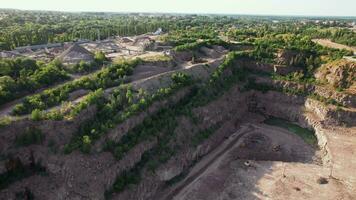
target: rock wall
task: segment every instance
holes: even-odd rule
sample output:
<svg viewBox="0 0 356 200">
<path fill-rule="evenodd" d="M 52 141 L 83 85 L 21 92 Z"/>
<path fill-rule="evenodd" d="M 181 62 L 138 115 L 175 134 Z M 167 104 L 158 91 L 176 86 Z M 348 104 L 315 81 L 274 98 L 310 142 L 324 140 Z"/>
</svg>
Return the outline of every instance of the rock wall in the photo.
<svg viewBox="0 0 356 200">
<path fill-rule="evenodd" d="M 73 135 L 79 127 L 81 123 L 91 118 L 95 115 L 96 111 L 96 106 L 91 106 L 81 112 L 78 116 L 71 120 L 54 121 L 52 120 L 37 121 L 33 121 L 29 119 L 25 119 L 13 122 L 9 125 L 0 129 L 0 154 L 5 155 L 9 153 L 15 146 L 15 142 L 16 138 L 23 134 L 28 127 L 36 128 L 40 130 L 44 135 L 44 140 L 42 145 L 46 146 L 50 143 L 55 143 L 59 148 L 68 143 Z M 15 148 L 18 150 L 18 147 Z"/>
<path fill-rule="evenodd" d="M 347 93 L 343 93 L 339 92 L 334 89 L 329 88 L 322 86 L 315 86 L 315 88 L 314 92 L 321 96 L 325 97 L 326 98 L 330 98 L 334 99 L 338 102 L 347 107 L 356 107 L 356 95 L 352 95 Z"/>
<path fill-rule="evenodd" d="M 11 185 L 6 189 L 0 191 L 0 197 L 9 197 L 6 199 L 14 199 L 15 193 L 26 187 L 36 194 L 36 199 L 104 199 L 105 192 L 111 188 L 116 178 L 120 173 L 133 167 L 136 163 L 140 161 L 143 153 L 154 147 L 158 141 L 155 140 L 142 142 L 127 152 L 121 160 L 117 161 L 110 152 L 101 152 L 100 150 L 105 142 L 105 138 L 120 138 L 132 128 L 142 122 L 145 117 L 152 114 L 165 107 L 176 104 L 190 92 L 190 88 L 183 88 L 167 99 L 153 103 L 146 111 L 139 114 L 128 119 L 114 129 L 102 140 L 96 143 L 97 151 L 90 154 L 86 154 L 76 151 L 68 155 L 52 152 L 47 143 L 54 137 L 62 137 L 57 133 L 65 133 L 65 138 L 58 143 L 62 145 L 66 144 L 77 130 L 80 123 L 94 115 L 96 108 L 92 107 L 84 111 L 77 118 L 72 121 L 61 121 L 57 122 L 47 121 L 39 122 L 25 121 L 6 128 L 1 141 L 7 144 L 13 144 L 15 137 L 10 134 L 20 127 L 34 126 L 41 129 L 47 135 L 44 144 L 40 145 L 33 145 L 26 147 L 17 147 L 5 148 L 2 153 L 13 154 L 20 158 L 23 164 L 29 165 L 31 153 L 35 158 L 35 160 L 45 167 L 48 174 L 48 178 L 42 177 L 38 177 L 39 185 L 32 185 L 30 180 L 25 179 Z M 50 188 L 44 187 L 49 191 L 45 193 L 41 192 L 40 183 L 49 182 L 49 178 L 51 183 Z M 0 163 L 4 172 L 6 160 Z"/>
<path fill-rule="evenodd" d="M 147 110 L 129 118 L 122 123 L 121 123 L 117 126 L 109 131 L 109 133 L 101 138 L 95 145 L 96 150 L 100 152 L 101 151 L 103 146 L 107 140 L 111 140 L 117 142 L 131 129 L 143 122 L 143 121 L 146 117 L 155 113 L 161 109 L 175 104 L 177 103 L 187 95 L 190 93 L 191 88 L 187 87 L 182 89 L 177 92 L 172 96 L 166 99 L 161 101 L 155 102 L 152 105 L 151 104 Z"/>
<path fill-rule="evenodd" d="M 142 173 L 143 180 L 141 180 L 139 184 L 129 188 L 120 193 L 114 194 L 112 199 L 146 199 L 156 199 L 160 192 L 164 192 L 164 188 L 169 180 L 180 175 L 190 168 L 195 162 L 197 160 L 207 154 L 219 145 L 228 137 L 236 131 L 241 123 L 247 115 L 248 109 L 246 103 L 250 94 L 249 93 L 241 94 L 238 86 L 235 86 L 224 95 L 216 100 L 202 107 L 195 108 L 193 112 L 200 120 L 199 124 L 195 124 L 186 117 L 179 118 L 179 123 L 175 131 L 176 136 L 173 143 L 170 143 L 171 147 L 175 147 L 180 150 L 171 158 L 152 173 L 151 171 L 145 170 Z M 196 147 L 192 143 L 192 139 L 200 130 L 204 130 L 217 124 L 221 124 L 219 129 L 214 132 L 214 134 Z"/>
<path fill-rule="evenodd" d="M 59 149 L 68 142 L 82 122 L 94 116 L 96 108 L 91 106 L 72 121 L 54 121 L 34 122 L 27 120 L 19 121 L 0 130 L 0 154 L 16 154 L 25 164 L 29 164 L 30 157 L 33 152 L 36 161 L 46 168 L 48 176 L 42 176 L 36 175 L 19 181 L 0 191 L 0 197 L 7 199 L 14 199 L 15 193 L 26 187 L 35 193 L 37 199 L 104 199 L 105 191 L 111 188 L 117 176 L 124 171 L 131 169 L 140 161 L 143 154 L 157 145 L 157 140 L 145 141 L 137 145 L 125 154 L 124 158 L 118 161 L 108 152 L 102 152 L 102 147 L 108 139 L 118 141 L 131 129 L 141 123 L 148 116 L 165 107 L 174 105 L 189 94 L 189 88 L 184 88 L 165 100 L 153 103 L 147 110 L 132 117 L 117 126 L 95 144 L 95 151 L 88 155 L 76 151 L 68 155 L 52 152 L 48 146 L 50 141 L 54 141 Z M 226 91 L 224 95 L 204 106 L 193 109 L 194 114 L 200 121 L 195 123 L 187 117 L 179 117 L 177 127 L 174 132 L 175 137 L 167 144 L 178 151 L 175 155 L 153 172 L 146 169 L 142 171 L 143 180 L 120 193 L 114 194 L 113 199 L 155 199 L 167 187 L 167 182 L 187 171 L 198 159 L 212 151 L 239 128 L 239 125 L 245 122 L 261 122 L 265 116 L 273 116 L 286 119 L 304 127 L 313 128 L 316 132 L 319 146 L 324 154 L 323 163 L 328 164 L 331 159 L 323 127 L 326 124 L 336 123 L 345 120 L 351 123 L 355 123 L 355 115 L 350 112 L 344 112 L 332 109 L 317 101 L 294 95 L 290 95 L 274 91 L 263 92 L 255 91 L 241 92 L 239 84 Z M 14 148 L 14 142 L 17 136 L 28 126 L 36 127 L 42 130 L 46 138 L 43 145 L 32 145 L 28 147 Z M 190 74 L 196 78 L 207 79 L 212 70 L 216 68 L 223 59 L 212 62 L 209 67 L 204 64 L 200 64 L 193 67 L 180 70 Z M 156 77 L 135 83 L 133 87 L 155 90 L 162 86 L 162 81 L 168 83 L 171 72 Z M 192 145 L 192 138 L 201 131 L 214 126 L 220 126 L 212 135 L 197 146 Z M 316 89 L 312 86 L 261 79 L 259 81 L 283 88 L 290 87 L 313 91 Z M 0 160 L 0 170 L 4 171 L 5 162 Z M 353 100 L 347 101 L 348 97 L 339 99 L 353 105 Z M 262 68 L 265 66 L 256 66 Z"/>
</svg>

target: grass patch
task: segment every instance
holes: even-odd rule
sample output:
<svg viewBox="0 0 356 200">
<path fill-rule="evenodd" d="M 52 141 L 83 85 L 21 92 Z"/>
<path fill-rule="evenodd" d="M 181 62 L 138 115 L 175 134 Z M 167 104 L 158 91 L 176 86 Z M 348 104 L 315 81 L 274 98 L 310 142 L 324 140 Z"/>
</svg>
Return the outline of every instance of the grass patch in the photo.
<svg viewBox="0 0 356 200">
<path fill-rule="evenodd" d="M 291 132 L 299 136 L 307 143 L 313 146 L 316 146 L 317 144 L 317 139 L 314 131 L 304 128 L 301 127 L 286 120 L 278 118 L 272 117 L 264 121 L 264 123 L 269 124 L 267 125 L 277 126 L 286 129 Z"/>
<path fill-rule="evenodd" d="M 167 62 L 172 60 L 172 58 L 166 55 L 162 55 L 164 54 L 160 55 L 155 55 L 147 56 L 140 58 L 145 62 L 159 62 L 159 61 L 163 62 Z"/>
</svg>

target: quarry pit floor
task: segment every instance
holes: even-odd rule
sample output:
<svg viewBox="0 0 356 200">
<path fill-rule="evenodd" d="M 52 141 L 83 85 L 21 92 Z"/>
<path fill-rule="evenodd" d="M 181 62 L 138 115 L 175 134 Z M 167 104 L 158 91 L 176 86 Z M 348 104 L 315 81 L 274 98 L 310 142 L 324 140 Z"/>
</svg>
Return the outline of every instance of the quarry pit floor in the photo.
<svg viewBox="0 0 356 200">
<path fill-rule="evenodd" d="M 169 189 L 161 199 L 188 200 L 192 199 L 199 200 L 228 200 L 239 199 L 244 200 L 257 199 L 352 199 L 344 189 L 344 185 L 338 180 L 331 177 L 331 169 L 322 165 L 321 158 L 321 152 L 318 147 L 314 147 L 304 142 L 302 138 L 286 130 L 281 128 L 260 123 L 253 124 L 247 123 L 240 126 L 238 130 L 228 138 L 217 148 L 204 157 L 192 167 L 188 174 L 179 182 Z"/>
</svg>

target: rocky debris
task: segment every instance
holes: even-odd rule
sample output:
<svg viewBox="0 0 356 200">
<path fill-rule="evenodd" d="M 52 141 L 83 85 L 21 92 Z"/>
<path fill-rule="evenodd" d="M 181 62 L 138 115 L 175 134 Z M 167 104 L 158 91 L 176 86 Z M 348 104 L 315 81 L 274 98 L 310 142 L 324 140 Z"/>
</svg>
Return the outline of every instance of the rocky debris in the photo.
<svg viewBox="0 0 356 200">
<path fill-rule="evenodd" d="M 317 183 L 320 184 L 327 184 L 328 182 L 329 181 L 325 178 L 324 177 L 320 177 L 319 179 L 318 177 Z"/>
<path fill-rule="evenodd" d="M 330 105 L 326 105 L 318 101 L 311 99 L 307 99 L 305 103 L 305 108 L 310 111 L 311 111 L 327 124 L 334 125 L 356 126 L 356 112 L 352 110 L 346 109 L 339 109 L 335 106 Z"/>
<path fill-rule="evenodd" d="M 58 149 L 62 147 L 69 142 L 72 136 L 79 127 L 81 123 L 91 118 L 95 115 L 96 111 L 96 106 L 90 106 L 81 112 L 82 113 L 75 118 L 70 120 L 55 121 L 51 120 L 46 120 L 37 122 L 29 119 L 25 119 L 13 122 L 9 125 L 0 129 L 0 144 L 2 144 L 0 147 L 0 154 L 6 155 L 12 151 L 12 150 L 16 151 L 20 148 L 15 147 L 15 142 L 16 138 L 20 136 L 26 132 L 30 128 L 35 128 L 40 130 L 45 137 L 41 145 L 47 146 L 51 144 L 51 143 L 55 144 Z"/>
<path fill-rule="evenodd" d="M 343 59 L 326 64 L 319 68 L 315 74 L 315 77 L 319 80 L 323 82 L 325 82 L 334 88 L 345 89 L 351 89 L 352 94 L 356 95 L 356 63 L 351 61 L 348 61 Z"/>
<path fill-rule="evenodd" d="M 354 95 L 344 92 L 339 92 L 332 88 L 327 87 L 323 86 L 316 85 L 314 91 L 317 94 L 326 98 L 329 98 L 334 99 L 338 102 L 343 105 L 343 106 L 356 108 L 356 95 Z"/>
<path fill-rule="evenodd" d="M 296 59 L 299 59 L 297 58 L 304 55 L 302 53 L 292 50 L 282 49 L 277 52 L 276 58 L 275 60 L 277 64 L 282 65 L 289 65 L 289 66 L 293 65 Z"/>
</svg>

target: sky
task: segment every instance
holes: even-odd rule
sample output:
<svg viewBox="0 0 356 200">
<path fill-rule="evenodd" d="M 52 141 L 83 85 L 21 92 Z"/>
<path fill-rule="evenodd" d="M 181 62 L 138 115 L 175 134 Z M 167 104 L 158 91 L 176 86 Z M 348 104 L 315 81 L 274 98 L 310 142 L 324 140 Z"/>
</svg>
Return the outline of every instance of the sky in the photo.
<svg viewBox="0 0 356 200">
<path fill-rule="evenodd" d="M 12 8 L 28 10 L 44 10 L 67 11 L 76 11 L 117 12 L 152 12 L 175 13 L 195 13 L 238 14 L 274 15 L 297 15 L 320 16 L 356 16 L 356 0 L 0 0 L 0 8 Z"/>
</svg>

